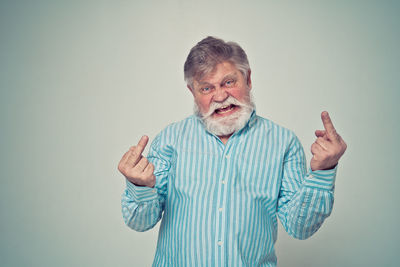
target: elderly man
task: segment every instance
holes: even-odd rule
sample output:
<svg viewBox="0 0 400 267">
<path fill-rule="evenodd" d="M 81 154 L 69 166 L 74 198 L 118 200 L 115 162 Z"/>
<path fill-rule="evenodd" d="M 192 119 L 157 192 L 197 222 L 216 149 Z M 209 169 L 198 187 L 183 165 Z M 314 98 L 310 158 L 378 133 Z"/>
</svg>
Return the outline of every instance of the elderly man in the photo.
<svg viewBox="0 0 400 267">
<path fill-rule="evenodd" d="M 336 132 L 327 112 L 322 112 L 321 117 L 325 129 L 315 131 L 316 140 L 311 147 L 313 157 L 308 169 L 302 146 L 293 132 L 257 115 L 250 93 L 252 86 L 250 69 L 246 54 L 238 44 L 207 36 L 191 49 L 184 66 L 185 81 L 195 100 L 195 114 L 179 122 L 171 124 L 158 135 L 152 143 L 147 158 L 142 155 L 149 138 L 144 135 L 137 145 L 132 147 L 122 157 L 118 169 L 126 178 L 126 189 L 122 198 L 122 213 L 126 224 L 134 230 L 143 231 L 150 229 L 162 218 L 153 266 L 276 266 L 277 261 L 274 248 L 277 237 L 277 216 L 290 236 L 300 239 L 306 239 L 316 232 L 332 211 L 334 183 L 338 161 L 346 149 L 346 144 Z"/>
</svg>

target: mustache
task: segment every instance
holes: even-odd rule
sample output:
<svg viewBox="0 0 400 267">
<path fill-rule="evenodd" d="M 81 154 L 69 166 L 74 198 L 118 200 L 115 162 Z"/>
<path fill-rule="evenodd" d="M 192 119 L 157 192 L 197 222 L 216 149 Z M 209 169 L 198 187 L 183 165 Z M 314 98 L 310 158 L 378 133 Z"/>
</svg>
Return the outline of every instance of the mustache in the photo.
<svg viewBox="0 0 400 267">
<path fill-rule="evenodd" d="M 228 106 L 233 105 L 243 108 L 249 108 L 249 109 L 253 108 L 251 104 L 247 104 L 251 102 L 249 101 L 245 101 L 248 103 L 243 103 L 239 101 L 235 98 L 231 96 L 230 96 L 223 102 L 212 102 L 210 105 L 208 112 L 204 113 L 206 114 L 201 114 L 201 116 L 203 119 L 207 119 L 208 118 L 218 109 Z"/>
</svg>

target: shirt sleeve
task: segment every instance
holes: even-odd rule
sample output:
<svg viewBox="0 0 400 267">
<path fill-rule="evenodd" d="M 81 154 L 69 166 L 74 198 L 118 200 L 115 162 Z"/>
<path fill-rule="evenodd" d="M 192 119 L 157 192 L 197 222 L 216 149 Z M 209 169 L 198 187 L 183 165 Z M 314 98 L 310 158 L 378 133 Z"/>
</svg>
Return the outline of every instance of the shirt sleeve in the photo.
<svg viewBox="0 0 400 267">
<path fill-rule="evenodd" d="M 160 136 L 157 136 L 152 143 L 149 153 L 147 157 L 149 161 L 154 164 L 155 168 L 154 174 L 156 177 L 156 183 L 154 188 L 143 186 L 137 186 L 127 180 L 126 181 L 126 188 L 122 196 L 122 213 L 125 223 L 131 228 L 137 231 L 145 231 L 154 227 L 161 218 L 164 209 L 167 191 L 167 185 L 171 159 L 170 153 L 166 147 L 161 146 Z"/>
<path fill-rule="evenodd" d="M 334 188 L 337 166 L 333 169 L 329 170 L 307 171 L 304 151 L 297 137 L 294 134 L 284 158 L 281 188 L 278 203 L 278 215 L 281 222 L 288 234 L 298 239 L 304 239 L 308 238 L 318 230 L 324 221 L 331 213 L 333 207 L 334 197 Z"/>
</svg>

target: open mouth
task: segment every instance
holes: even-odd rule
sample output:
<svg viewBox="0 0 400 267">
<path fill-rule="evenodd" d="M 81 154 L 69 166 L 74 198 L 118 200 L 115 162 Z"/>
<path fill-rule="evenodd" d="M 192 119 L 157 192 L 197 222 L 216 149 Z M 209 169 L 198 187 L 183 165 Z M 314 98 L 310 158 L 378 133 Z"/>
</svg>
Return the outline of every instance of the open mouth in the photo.
<svg viewBox="0 0 400 267">
<path fill-rule="evenodd" d="M 219 108 L 215 110 L 215 113 L 219 115 L 225 114 L 230 112 L 237 108 L 239 106 L 237 106 L 233 104 L 229 105 Z"/>
</svg>

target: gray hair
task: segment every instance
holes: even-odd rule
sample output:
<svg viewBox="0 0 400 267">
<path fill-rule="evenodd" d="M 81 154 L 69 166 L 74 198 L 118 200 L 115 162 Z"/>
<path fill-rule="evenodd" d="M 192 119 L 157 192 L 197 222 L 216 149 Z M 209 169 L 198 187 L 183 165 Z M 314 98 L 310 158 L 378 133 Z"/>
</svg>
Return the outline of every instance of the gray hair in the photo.
<svg viewBox="0 0 400 267">
<path fill-rule="evenodd" d="M 202 40 L 195 46 L 191 49 L 184 65 L 184 78 L 186 83 L 191 87 L 193 86 L 193 79 L 199 80 L 213 70 L 217 64 L 228 61 L 234 64 L 243 75 L 247 82 L 247 77 L 250 68 L 246 53 L 244 51 L 236 42 L 226 42 L 221 39 L 209 36 Z"/>
</svg>

